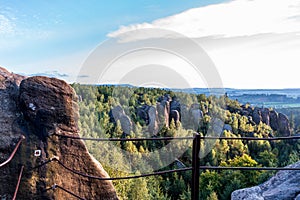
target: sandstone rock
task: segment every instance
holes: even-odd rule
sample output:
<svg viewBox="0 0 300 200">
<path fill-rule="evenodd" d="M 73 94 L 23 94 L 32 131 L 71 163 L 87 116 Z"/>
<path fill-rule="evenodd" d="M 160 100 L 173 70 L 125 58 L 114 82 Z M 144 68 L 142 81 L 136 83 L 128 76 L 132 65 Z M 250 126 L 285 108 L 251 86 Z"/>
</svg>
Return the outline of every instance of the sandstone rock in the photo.
<svg viewBox="0 0 300 200">
<path fill-rule="evenodd" d="M 155 107 L 151 106 L 150 106 L 148 110 L 149 122 L 148 129 L 150 134 L 156 135 L 158 132 L 158 121 L 157 123 L 158 118 L 158 114 Z"/>
<path fill-rule="evenodd" d="M 193 124 L 193 127 L 197 129 L 199 125 L 200 121 L 203 117 L 203 115 L 202 111 L 198 108 L 193 108 L 195 109 L 191 109 L 190 112 L 191 120 Z"/>
<path fill-rule="evenodd" d="M 229 124 L 224 124 L 223 130 L 229 131 L 232 132 L 232 126 Z"/>
<path fill-rule="evenodd" d="M 8 87 L 8 88 L 16 86 L 18 87 L 23 79 L 27 77 L 16 74 L 8 72 L 5 68 L 0 67 L 0 89 L 4 89 Z"/>
<path fill-rule="evenodd" d="M 129 135 L 131 133 L 132 129 L 132 122 L 129 116 L 126 115 L 123 109 L 120 105 L 116 106 L 115 106 L 111 111 L 110 115 L 111 119 L 114 123 L 118 121 L 119 119 L 121 126 L 121 127 L 124 133 Z"/>
<path fill-rule="evenodd" d="M 180 121 L 180 115 L 178 111 L 176 110 L 171 110 L 170 115 L 170 123 L 173 119 L 175 123 L 181 122 Z"/>
<path fill-rule="evenodd" d="M 250 200 L 265 200 L 261 195 L 261 188 L 257 186 L 250 188 L 246 190 L 247 189 L 241 190 L 239 190 L 232 193 L 231 198 L 233 200 Z"/>
<path fill-rule="evenodd" d="M 122 115 L 119 120 L 120 120 L 121 126 L 124 133 L 129 135 L 131 133 L 132 129 L 132 123 L 130 118 L 126 115 Z"/>
<path fill-rule="evenodd" d="M 262 118 L 260 109 L 256 107 L 253 112 L 252 118 L 255 123 L 258 124 L 262 121 Z"/>
<path fill-rule="evenodd" d="M 270 110 L 267 108 L 265 108 L 261 110 L 261 112 L 262 122 L 268 125 L 270 125 Z"/>
<path fill-rule="evenodd" d="M 18 109 L 18 103 L 16 100 L 18 97 L 18 92 L 20 79 L 25 78 L 21 76 L 17 76 L 9 72 L 5 69 L 0 67 L 0 122 L 1 126 L 0 133 L 1 138 L 0 143 L 0 150 L 4 151 L 12 145 L 20 136 L 20 132 L 19 132 L 13 128 L 17 128 L 15 124 L 19 115 L 21 114 Z"/>
<path fill-rule="evenodd" d="M 232 192 L 231 199 L 234 200 L 242 200 L 240 199 L 247 200 L 293 200 L 299 198 L 300 188 L 300 181 L 299 183 L 300 175 L 300 171 L 279 171 L 276 175 L 269 180 L 262 184 L 261 185 L 250 188 L 243 189 Z M 300 168 L 300 161 L 292 165 L 286 167 L 290 168 Z"/>
<path fill-rule="evenodd" d="M 7 73 L 0 69 L 0 73 L 2 78 L 1 83 L 0 96 L 1 106 L 0 113 L 1 119 L 0 123 L 1 127 L 1 131 L 0 143 L 6 143 L 5 155 L 10 154 L 16 143 L 16 140 L 22 132 L 26 137 L 26 141 L 23 142 L 11 163 L 1 169 L 0 184 L 0 195 L 1 199 L 11 199 L 14 191 L 20 167 L 19 164 L 25 165 L 25 171 L 18 194 L 18 199 L 73 199 L 73 196 L 61 190 L 44 190 L 55 184 L 59 185 L 86 199 L 118 199 L 111 181 L 102 181 L 77 175 L 63 168 L 54 161 L 32 171 L 28 170 L 56 156 L 63 163 L 70 168 L 83 173 L 103 177 L 108 177 L 108 175 L 102 167 L 100 163 L 93 158 L 89 153 L 83 141 L 64 138 L 55 135 L 55 134 L 79 137 L 77 124 L 78 114 L 78 107 L 76 101 L 76 95 L 74 91 L 68 84 L 63 81 L 56 79 L 44 77 L 32 77 L 22 81 L 19 90 L 18 83 L 22 77 Z M 34 150 L 41 150 L 41 156 L 34 156 Z M 4 151 L 0 149 L 2 155 Z"/>
<path fill-rule="evenodd" d="M 19 80 L 26 77 L 17 76 L 9 72 L 5 69 L 0 67 L 0 129 L 0 163 L 1 163 L 7 160 L 14 149 L 22 134 L 22 131 L 20 130 L 18 125 L 19 121 L 18 119 L 21 114 L 18 108 L 18 102 L 16 101 L 18 96 Z M 0 168 L 0 199 L 12 199 L 12 196 L 17 178 L 17 175 L 19 168 L 11 163 Z"/>
<path fill-rule="evenodd" d="M 179 113 L 180 115 L 181 111 L 181 107 L 180 103 L 175 96 L 172 101 L 170 103 L 170 110 L 177 110 Z"/>
<path fill-rule="evenodd" d="M 257 124 L 253 121 L 252 116 L 248 116 L 248 121 L 252 124 L 250 125 L 255 125 Z"/>
<path fill-rule="evenodd" d="M 168 101 L 164 100 L 161 100 L 163 101 L 157 103 L 157 107 L 158 117 L 160 124 L 159 124 L 161 127 L 165 125 L 167 128 L 169 125 L 169 112 L 170 106 Z"/>
<path fill-rule="evenodd" d="M 165 94 L 164 96 L 160 96 L 157 100 L 159 102 L 166 101 L 170 102 L 168 101 L 171 101 L 172 98 L 171 98 L 169 94 Z"/>
<path fill-rule="evenodd" d="M 252 115 L 253 111 L 251 106 L 242 105 L 241 107 L 242 109 L 240 114 L 243 115 L 247 116 Z"/>
<path fill-rule="evenodd" d="M 190 117 L 191 119 L 190 109 L 188 108 L 189 107 L 183 104 L 181 104 L 181 123 L 183 127 L 189 129 L 187 128 L 192 128 L 188 126 L 191 122 L 191 121 Z"/>
<path fill-rule="evenodd" d="M 270 125 L 273 130 L 276 131 L 278 130 L 278 113 L 276 111 L 272 110 L 271 112 L 270 110 Z"/>
<path fill-rule="evenodd" d="M 149 120 L 148 111 L 149 107 L 148 105 L 144 105 L 141 107 L 137 108 L 137 116 L 143 120 L 143 122 L 144 120 L 147 126 L 149 124 Z"/>
<path fill-rule="evenodd" d="M 122 115 L 125 115 L 125 113 L 123 109 L 120 105 L 116 106 L 111 110 L 111 112 L 112 116 L 110 116 L 114 118 L 114 121 L 116 121 L 120 119 Z"/>
<path fill-rule="evenodd" d="M 164 99 L 164 100 L 161 101 L 157 103 L 157 109 L 159 120 L 161 127 L 164 123 L 166 127 L 169 127 L 169 117 L 170 109 L 170 105 L 169 101 L 168 101 Z"/>
<path fill-rule="evenodd" d="M 79 114 L 78 113 L 77 96 L 72 88 L 65 82 L 59 79 L 42 77 L 38 76 L 29 78 L 22 81 L 20 87 L 20 95 L 19 100 L 20 108 L 26 120 L 30 121 L 35 127 L 36 132 L 41 139 L 46 139 L 50 130 L 54 129 L 55 124 L 63 125 L 68 128 L 70 132 L 78 132 L 77 122 Z"/>
<path fill-rule="evenodd" d="M 159 122 L 158 113 L 155 107 L 153 106 L 145 105 L 139 108 L 138 107 L 137 113 L 139 117 L 143 119 L 148 127 L 149 133 L 156 135 L 157 134 L 159 130 L 159 125 L 158 127 Z M 159 108 L 161 112 L 164 110 L 162 106 L 161 108 L 159 104 Z M 162 116 L 161 116 L 162 118 L 164 117 Z"/>
<path fill-rule="evenodd" d="M 281 113 L 279 113 L 278 116 L 278 126 L 279 130 L 278 128 L 279 134 L 281 136 L 290 136 L 291 134 L 290 126 L 289 121 L 287 116 Z"/>
</svg>

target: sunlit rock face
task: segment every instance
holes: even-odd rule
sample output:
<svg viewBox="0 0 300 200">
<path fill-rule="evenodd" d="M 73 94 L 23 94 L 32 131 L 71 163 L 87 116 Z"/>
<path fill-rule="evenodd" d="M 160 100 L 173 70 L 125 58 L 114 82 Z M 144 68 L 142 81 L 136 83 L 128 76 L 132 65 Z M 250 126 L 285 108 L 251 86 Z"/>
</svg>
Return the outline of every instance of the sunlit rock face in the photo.
<svg viewBox="0 0 300 200">
<path fill-rule="evenodd" d="M 0 135 L 0 161 L 2 162 L 7 159 L 13 150 L 21 135 L 26 137 L 12 161 L 7 165 L 0 169 L 0 199 L 12 199 L 20 169 L 20 165 L 24 165 L 24 172 L 18 194 L 18 199 L 73 199 L 75 197 L 60 189 L 52 190 L 45 190 L 56 184 L 64 188 L 85 199 L 118 199 L 114 188 L 111 181 L 103 181 L 77 175 L 65 169 L 56 162 L 52 162 L 33 170 L 29 169 L 49 160 L 54 157 L 66 166 L 82 173 L 105 178 L 109 177 L 99 162 L 94 159 L 89 153 L 83 141 L 59 137 L 58 135 L 79 136 L 78 123 L 77 125 L 78 114 L 77 96 L 72 88 L 64 81 L 53 78 L 41 77 L 32 77 L 28 78 L 12 74 L 4 69 L 0 68 Z M 35 150 L 40 150 L 40 155 L 34 155 Z"/>
<path fill-rule="evenodd" d="M 233 192 L 231 198 L 233 200 L 298 200 L 300 197 L 300 171 L 279 171 L 276 175 L 269 180 L 262 184 L 258 186 L 253 187 L 239 190 Z M 300 161 L 292 165 L 286 167 L 288 168 L 300 168 Z"/>
</svg>

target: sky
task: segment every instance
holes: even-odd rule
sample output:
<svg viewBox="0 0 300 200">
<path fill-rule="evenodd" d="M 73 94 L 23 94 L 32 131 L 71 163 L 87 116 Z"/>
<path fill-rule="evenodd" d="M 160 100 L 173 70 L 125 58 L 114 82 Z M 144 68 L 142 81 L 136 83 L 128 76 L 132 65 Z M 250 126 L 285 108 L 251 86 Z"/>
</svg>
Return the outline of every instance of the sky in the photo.
<svg viewBox="0 0 300 200">
<path fill-rule="evenodd" d="M 190 39 L 203 49 L 214 65 L 222 81 L 223 87 L 234 88 L 300 88 L 300 80 L 297 73 L 300 66 L 300 0 L 196 0 L 192 1 L 174 0 L 119 0 L 105 1 L 99 0 L 65 1 L 55 0 L 49 1 L 29 0 L 25 1 L 7 0 L 0 0 L 0 65 L 15 73 L 27 75 L 43 75 L 57 77 L 69 82 L 80 81 L 78 77 L 88 58 L 100 46 L 107 41 L 121 41 L 128 44 L 151 41 L 157 39 L 143 31 L 139 34 L 127 34 L 125 33 L 148 29 L 161 29 L 173 32 Z M 121 66 L 126 70 L 124 63 L 133 66 L 141 65 L 141 69 L 122 78 L 127 81 L 134 80 L 137 73 L 150 74 L 149 69 L 158 70 L 156 74 L 171 75 L 166 71 L 159 72 L 159 65 L 163 65 L 175 71 L 180 75 L 189 82 L 188 87 L 215 87 L 211 84 L 207 84 L 206 75 L 202 72 L 202 80 L 194 77 L 187 64 L 170 56 L 163 57 L 164 54 L 152 53 L 147 50 L 141 52 L 122 57 L 123 60 L 119 60 L 111 67 L 117 71 Z M 182 38 L 176 38 L 174 44 L 182 45 Z M 169 83 L 168 87 L 176 87 L 179 85 Z M 169 39 L 167 34 L 158 37 Z M 136 81 L 139 85 L 156 83 L 143 83 Z M 113 82 L 118 82 L 122 77 L 120 77 Z M 157 81 L 165 80 L 163 77 Z M 158 60 L 162 62 L 153 62 Z"/>
</svg>

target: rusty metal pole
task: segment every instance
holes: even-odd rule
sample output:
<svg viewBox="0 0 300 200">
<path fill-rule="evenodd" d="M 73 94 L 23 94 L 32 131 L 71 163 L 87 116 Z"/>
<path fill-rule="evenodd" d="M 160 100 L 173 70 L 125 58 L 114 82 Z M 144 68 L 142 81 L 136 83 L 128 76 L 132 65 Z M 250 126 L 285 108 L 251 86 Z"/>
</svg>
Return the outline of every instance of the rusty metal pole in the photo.
<svg viewBox="0 0 300 200">
<path fill-rule="evenodd" d="M 21 166 L 20 174 L 19 175 L 18 180 L 14 194 L 13 199 L 14 200 L 16 199 L 17 195 L 21 180 L 24 168 L 24 166 Z"/>
<path fill-rule="evenodd" d="M 195 133 L 193 141 L 193 145 L 192 154 L 193 152 L 192 159 L 192 176 L 191 199 L 194 200 L 199 200 L 199 180 L 200 172 L 199 174 L 200 162 L 199 154 L 200 150 L 200 137 L 199 133 Z"/>
</svg>

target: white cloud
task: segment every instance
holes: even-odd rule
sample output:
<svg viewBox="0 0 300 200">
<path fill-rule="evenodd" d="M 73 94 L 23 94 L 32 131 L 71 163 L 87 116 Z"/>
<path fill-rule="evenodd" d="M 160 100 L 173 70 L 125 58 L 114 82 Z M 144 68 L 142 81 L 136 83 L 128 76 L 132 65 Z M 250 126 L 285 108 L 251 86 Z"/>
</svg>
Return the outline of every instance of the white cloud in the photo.
<svg viewBox="0 0 300 200">
<path fill-rule="evenodd" d="M 164 18 L 158 19 L 150 23 L 143 23 L 123 26 L 118 30 L 110 33 L 106 36 L 125 42 L 150 39 L 156 37 L 149 34 L 123 34 L 129 31 L 147 28 L 158 28 L 170 30 L 192 38 L 206 51 L 215 64 L 221 76 L 225 87 L 246 88 L 300 88 L 300 81 L 297 70 L 300 65 L 299 55 L 300 49 L 300 0 L 236 0 L 225 3 L 191 9 L 175 15 Z"/>
<path fill-rule="evenodd" d="M 128 31 L 144 28 L 161 28 L 170 30 L 195 38 L 216 35 L 228 37 L 239 36 L 252 35 L 264 33 L 275 33 L 298 32 L 300 31 L 300 22 L 299 18 L 300 8 L 300 0 L 236 0 L 230 2 L 191 9 L 181 13 L 168 17 L 156 20 L 150 23 L 133 24 L 128 26 L 122 26 L 116 31 L 112 32 L 107 35 L 109 37 L 118 37 L 119 35 Z"/>
<path fill-rule="evenodd" d="M 15 30 L 15 26 L 13 22 L 9 18 L 4 15 L 0 14 L 0 35 L 4 35 L 13 34 Z"/>
<path fill-rule="evenodd" d="M 300 36 L 295 36 L 295 34 L 290 33 L 288 34 L 264 34 L 247 37 L 225 38 L 215 39 L 199 39 L 197 41 L 206 51 L 215 64 L 222 78 L 225 87 L 246 88 L 300 88 L 300 81 L 298 77 L 298 69 L 300 65 L 299 55 L 300 49 Z"/>
</svg>

